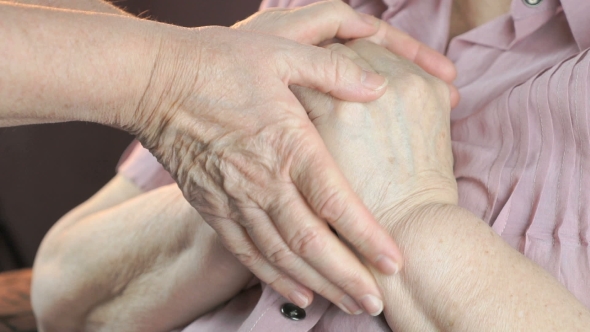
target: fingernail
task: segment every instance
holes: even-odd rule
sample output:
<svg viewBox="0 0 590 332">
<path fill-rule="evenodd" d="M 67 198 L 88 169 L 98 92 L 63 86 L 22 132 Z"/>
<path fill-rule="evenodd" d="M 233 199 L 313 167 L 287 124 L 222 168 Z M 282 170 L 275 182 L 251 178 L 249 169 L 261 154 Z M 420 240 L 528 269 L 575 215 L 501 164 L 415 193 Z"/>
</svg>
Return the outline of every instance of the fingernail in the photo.
<svg viewBox="0 0 590 332">
<path fill-rule="evenodd" d="M 375 266 L 383 273 L 387 275 L 394 275 L 398 273 L 399 271 L 399 265 L 396 263 L 390 258 L 386 256 L 380 255 L 375 262 Z"/>
<path fill-rule="evenodd" d="M 341 305 L 340 304 L 341 309 L 342 309 L 349 314 L 355 315 L 359 315 L 363 312 L 362 308 L 358 305 L 354 299 L 347 295 L 345 295 L 342 299 L 340 303 Z"/>
<path fill-rule="evenodd" d="M 294 291 L 290 293 L 289 299 L 300 308 L 306 308 L 309 304 L 309 299 L 299 291 Z"/>
<path fill-rule="evenodd" d="M 384 77 L 376 73 L 371 72 L 364 70 L 361 79 L 362 84 L 367 88 L 373 90 L 378 91 L 382 89 L 388 84 L 388 80 Z"/>
<path fill-rule="evenodd" d="M 364 296 L 360 299 L 362 306 L 366 309 L 364 310 L 372 316 L 376 316 L 380 314 L 383 310 L 383 302 L 379 299 L 373 295 L 368 294 Z"/>
</svg>

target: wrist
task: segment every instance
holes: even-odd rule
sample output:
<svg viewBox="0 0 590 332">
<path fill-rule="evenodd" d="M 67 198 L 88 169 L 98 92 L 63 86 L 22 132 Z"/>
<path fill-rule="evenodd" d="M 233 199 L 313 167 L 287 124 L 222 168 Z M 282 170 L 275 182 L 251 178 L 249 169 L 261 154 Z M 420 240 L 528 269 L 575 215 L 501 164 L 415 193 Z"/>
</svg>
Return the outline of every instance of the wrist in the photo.
<svg viewBox="0 0 590 332">
<path fill-rule="evenodd" d="M 457 184 L 454 178 L 448 178 L 440 176 L 435 178 L 431 177 L 423 179 L 413 180 L 416 183 L 407 183 L 397 189 L 393 200 L 388 204 L 373 210 L 374 214 L 381 225 L 388 229 L 395 227 L 405 227 L 404 224 L 417 221 L 425 211 L 435 208 L 439 208 L 445 206 L 457 206 L 458 200 Z"/>
<path fill-rule="evenodd" d="M 164 144 L 166 140 L 173 139 L 177 135 L 168 132 L 171 127 L 177 130 L 188 130 L 195 118 L 194 113 L 190 119 L 178 119 L 182 116 L 183 102 L 190 98 L 198 98 L 198 87 L 201 83 L 199 79 L 199 69 L 201 65 L 200 42 L 202 28 L 194 29 L 189 29 L 172 26 L 164 26 L 158 32 L 158 42 L 155 46 L 153 61 L 150 66 L 148 78 L 142 85 L 143 89 L 131 117 L 126 124 L 129 131 L 138 136 L 143 146 L 153 152 L 162 146 L 172 146 L 172 144 Z M 197 110 L 190 110 L 192 114 Z M 173 121 L 175 125 L 171 126 Z"/>
<path fill-rule="evenodd" d="M 97 122 L 107 125 L 117 127 L 136 135 L 144 130 L 147 122 L 152 121 L 148 110 L 156 107 L 157 103 L 155 93 L 161 96 L 163 90 L 155 74 L 160 71 L 162 51 L 166 38 L 170 38 L 170 31 L 174 27 L 151 21 L 137 20 L 138 27 L 131 27 L 130 34 L 134 36 L 126 51 L 126 60 L 120 68 L 119 73 L 129 83 L 119 86 L 125 94 L 114 107 L 105 107 Z"/>
<path fill-rule="evenodd" d="M 448 310 L 447 306 L 451 308 L 458 302 L 476 300 L 459 294 L 458 289 L 471 286 L 460 282 L 458 278 L 452 278 L 468 268 L 461 259 L 452 258 L 457 254 L 461 255 L 463 248 L 455 243 L 464 236 L 456 233 L 473 233 L 478 231 L 460 229 L 465 219 L 472 217 L 471 214 L 454 203 L 436 202 L 430 202 L 407 209 L 403 215 L 391 214 L 379 220 L 393 237 L 399 246 L 404 258 L 404 266 L 398 275 L 386 276 L 374 270 L 372 272 L 384 295 L 384 315 L 390 327 L 394 330 L 440 331 L 442 326 L 449 327 L 458 311 Z M 485 226 L 470 219 L 473 229 Z"/>
</svg>

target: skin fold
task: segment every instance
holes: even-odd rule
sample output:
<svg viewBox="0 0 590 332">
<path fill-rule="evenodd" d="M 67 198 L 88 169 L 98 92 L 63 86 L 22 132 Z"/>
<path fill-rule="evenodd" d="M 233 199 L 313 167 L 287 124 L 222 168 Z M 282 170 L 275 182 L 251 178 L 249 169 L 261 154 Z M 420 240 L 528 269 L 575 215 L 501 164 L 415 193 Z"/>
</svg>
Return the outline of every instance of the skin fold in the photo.
<svg viewBox="0 0 590 332">
<path fill-rule="evenodd" d="M 257 14 L 231 28 L 212 27 L 188 29 L 134 18 L 105 3 L 87 1 L 0 1 L 0 36 L 7 44 L 0 51 L 0 88 L 0 126 L 78 120 L 96 122 L 124 129 L 136 135 L 175 178 L 185 198 L 220 236 L 220 241 L 259 278 L 303 308 L 312 302 L 314 291 L 349 312 L 365 311 L 377 315 L 382 309 L 382 295 L 372 275 L 349 248 L 324 226 L 326 221 L 364 257 L 383 273 L 394 274 L 402 267 L 403 260 L 396 244 L 353 191 L 331 157 L 303 107 L 289 89 L 289 85 L 305 86 L 347 100 L 365 102 L 376 99 L 384 93 L 385 79 L 372 71 L 363 70 L 346 56 L 310 45 L 334 38 L 349 39 L 372 36 L 375 41 L 421 65 L 428 71 L 450 82 L 456 73 L 448 59 L 377 19 L 357 13 L 340 1 L 325 1 L 296 10 L 278 10 Z M 458 99 L 456 91 L 450 84 L 451 98 Z M 315 253 L 318 247 L 327 248 L 322 256 Z"/>
<path fill-rule="evenodd" d="M 386 276 L 375 270 L 371 270 L 384 295 L 384 313 L 391 330 L 410 331 L 521 331 L 585 331 L 590 324 L 590 312 L 562 286 L 543 270 L 506 244 L 482 221 L 457 205 L 457 191 L 452 169 L 449 96 L 445 84 L 411 63 L 368 41 L 356 41 L 346 45 L 333 45 L 328 47 L 388 77 L 389 82 L 386 94 L 377 101 L 365 104 L 345 102 L 306 88 L 292 87 L 339 166 L 365 204 L 394 238 L 407 258 L 405 268 L 396 276 Z M 35 265 L 34 288 L 46 302 L 44 308 L 65 308 L 86 300 L 86 310 L 77 317 L 76 324 L 90 330 L 107 330 L 123 326 L 129 330 L 150 330 L 148 322 L 156 313 L 138 303 L 149 303 L 196 318 L 231 296 L 226 290 L 240 291 L 251 275 L 230 255 L 223 256 L 224 249 L 197 215 L 190 214 L 195 222 L 183 223 L 182 201 L 177 189 L 171 185 L 143 195 L 132 183 L 118 177 L 94 197 L 62 219 L 45 239 Z M 116 290 L 96 300 L 88 296 L 90 287 L 107 276 L 104 259 L 108 254 L 94 255 L 107 240 L 88 241 L 85 236 L 94 236 L 98 233 L 105 234 L 119 255 L 140 255 L 133 261 L 146 262 L 143 266 L 128 266 L 129 260 L 120 260 L 118 266 L 109 261 L 110 270 L 130 270 L 118 284 L 107 280 L 99 290 Z M 182 248 L 163 252 L 165 265 L 149 247 L 166 238 L 158 228 L 147 240 L 141 235 L 152 221 L 168 234 L 190 234 Z M 185 255 L 195 255 L 206 273 L 191 273 L 189 278 L 171 283 L 165 275 L 171 271 L 179 275 L 193 268 L 180 263 Z M 158 297 L 149 292 L 151 286 L 168 284 L 167 294 L 178 294 L 174 299 Z M 214 281 L 206 278 L 217 265 L 236 271 L 231 274 L 216 273 Z M 192 289 L 208 285 L 217 290 L 192 297 Z M 139 309 L 136 316 L 119 317 L 116 313 L 127 308 Z M 180 326 L 187 321 L 170 319 L 165 326 Z M 58 277 L 46 278 L 52 271 L 68 271 Z M 46 292 L 55 289 L 68 293 L 66 297 Z M 40 317 L 52 317 L 39 307 Z M 159 196 L 164 204 L 150 203 Z M 113 192 L 119 192 L 120 198 L 110 199 Z M 130 227 L 126 232 L 120 231 L 116 227 Z M 160 321 L 169 316 L 157 315 Z"/>
<path fill-rule="evenodd" d="M 370 273 L 360 262 L 331 232 L 316 238 L 330 245 L 335 255 L 320 257 L 310 255 L 305 248 L 310 235 L 306 230 L 327 220 L 346 234 L 352 234 L 358 226 L 368 227 L 381 241 L 375 242 L 359 239 L 356 246 L 383 272 L 394 273 L 402 262 L 398 248 L 350 188 L 330 157 L 300 104 L 288 88 L 288 84 L 298 84 L 334 94 L 340 98 L 361 101 L 373 100 L 383 93 L 384 77 L 364 71 L 348 59 L 323 49 L 266 33 L 257 29 L 273 30 L 273 23 L 288 27 L 302 25 L 301 11 L 285 11 L 258 15 L 240 27 L 228 28 L 215 27 L 187 29 L 131 17 L 104 3 L 59 1 L 17 3 L 0 1 L 0 37 L 7 43 L 0 51 L 0 126 L 76 120 L 91 121 L 122 128 L 134 134 L 159 158 L 180 185 L 184 196 L 219 233 L 224 244 L 260 278 L 303 306 L 311 302 L 314 290 L 337 303 L 346 294 L 355 301 L 368 295 L 380 300 L 381 295 Z M 327 1 L 300 10 L 309 13 L 329 13 L 301 32 L 304 41 L 309 32 L 322 32 L 326 39 L 366 37 L 379 31 L 380 21 L 357 13 L 339 1 Z M 347 261 L 361 272 L 343 279 L 333 270 L 326 270 L 324 262 Z M 282 202 L 298 202 L 296 210 L 270 204 L 278 196 Z M 276 211 L 293 211 L 310 217 L 303 219 L 281 215 Z M 306 137 L 307 149 L 297 150 L 299 137 Z M 282 194 L 286 189 L 303 193 L 293 197 Z M 263 187 L 264 183 L 274 183 L 274 192 Z M 445 58 L 432 52 L 440 61 Z M 311 182 L 314 173 L 320 178 Z M 373 312 L 379 308 L 365 308 Z"/>
</svg>

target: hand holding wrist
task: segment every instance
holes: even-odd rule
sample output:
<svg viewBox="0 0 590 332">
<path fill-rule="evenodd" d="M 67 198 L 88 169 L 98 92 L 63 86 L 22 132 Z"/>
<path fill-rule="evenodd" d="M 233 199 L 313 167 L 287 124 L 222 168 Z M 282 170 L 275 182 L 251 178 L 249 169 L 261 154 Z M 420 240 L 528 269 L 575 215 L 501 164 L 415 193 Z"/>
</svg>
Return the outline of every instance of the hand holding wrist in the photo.
<svg viewBox="0 0 590 332">
<path fill-rule="evenodd" d="M 288 271 L 291 277 L 315 290 L 324 290 L 322 295 L 340 306 L 346 292 L 352 295 L 351 303 L 368 294 L 378 297 L 378 290 L 358 260 L 334 237 L 323 221 L 327 221 L 344 236 L 356 241 L 353 245 L 369 261 L 388 273 L 393 273 L 398 268 L 391 268 L 399 258 L 395 245 L 354 194 L 335 166 L 305 111 L 287 88 L 289 84 L 307 86 L 330 92 L 337 97 L 363 101 L 373 100 L 384 92 L 380 88 L 366 89 L 358 86 L 363 77 L 380 77 L 371 70 L 363 71 L 349 59 L 335 52 L 298 44 L 282 38 L 228 28 L 183 29 L 173 38 L 163 38 L 153 75 L 138 109 L 138 120 L 146 125 L 136 130 L 141 140 L 169 170 L 179 183 L 186 197 L 221 235 L 226 245 L 233 252 L 264 281 L 286 296 L 293 290 L 304 293 L 310 303 L 311 294 L 282 274 Z M 367 23 L 339 0 L 318 4 L 313 7 L 339 8 L 344 14 L 341 19 L 369 31 L 376 26 Z M 358 28 L 333 32 L 341 37 L 353 38 L 361 36 Z M 357 280 L 341 280 L 347 269 L 356 270 Z M 310 267 L 296 271 L 291 268 L 294 261 Z M 267 262 L 282 269 L 261 269 Z M 252 242 L 258 248 L 244 247 L 240 244 Z M 359 308 L 342 308 L 355 313 Z M 252 27 L 250 22 L 239 27 Z"/>
</svg>

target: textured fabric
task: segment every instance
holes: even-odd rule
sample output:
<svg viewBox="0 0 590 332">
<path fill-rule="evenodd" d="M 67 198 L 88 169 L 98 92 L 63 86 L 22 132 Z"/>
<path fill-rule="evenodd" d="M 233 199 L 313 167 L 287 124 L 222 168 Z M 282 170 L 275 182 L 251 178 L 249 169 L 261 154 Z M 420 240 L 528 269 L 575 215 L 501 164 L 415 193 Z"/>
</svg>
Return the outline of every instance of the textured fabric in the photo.
<svg viewBox="0 0 590 332">
<path fill-rule="evenodd" d="M 462 96 L 461 102 L 452 113 L 452 134 L 455 169 L 461 206 L 471 211 L 488 223 L 506 242 L 551 273 L 581 301 L 590 308 L 590 266 L 588 240 L 590 236 L 590 119 L 590 54 L 590 0 L 545 0 L 535 7 L 527 6 L 520 0 L 514 0 L 509 13 L 453 39 L 445 53 L 457 65 L 458 77 L 455 83 Z M 290 321 L 280 315 L 280 306 L 287 301 L 262 284 L 262 295 L 242 292 L 225 306 L 197 320 L 184 331 L 194 331 L 390 331 L 383 319 L 366 315 L 348 316 L 322 298 L 317 298 L 307 312 L 307 318 L 299 322 Z M 349 4 L 359 11 L 378 16 L 440 52 L 446 51 L 452 0 L 348 0 Z M 262 7 L 295 7 L 315 2 L 315 0 L 264 0 Z M 127 163 L 127 170 L 160 167 L 153 164 L 144 166 L 139 159 Z"/>
</svg>

